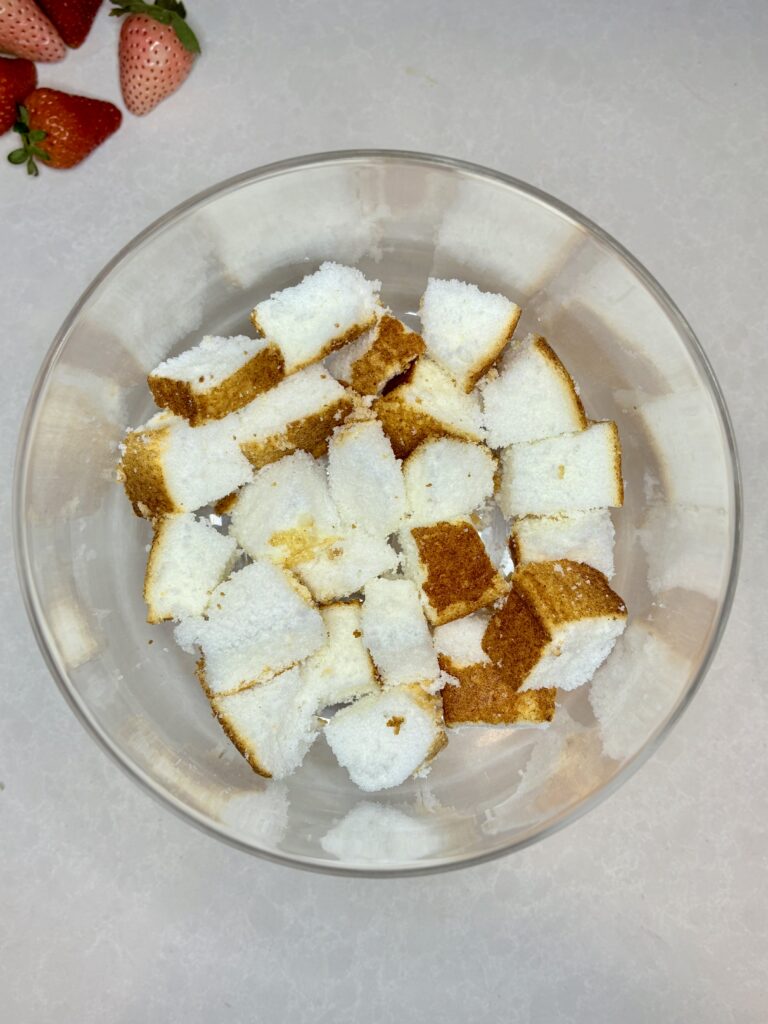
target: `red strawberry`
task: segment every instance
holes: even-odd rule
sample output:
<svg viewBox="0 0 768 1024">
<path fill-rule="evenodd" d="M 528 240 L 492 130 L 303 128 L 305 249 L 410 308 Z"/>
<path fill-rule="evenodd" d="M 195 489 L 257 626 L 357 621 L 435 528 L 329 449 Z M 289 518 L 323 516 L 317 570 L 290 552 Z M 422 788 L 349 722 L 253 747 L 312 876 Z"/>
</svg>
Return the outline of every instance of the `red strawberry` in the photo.
<svg viewBox="0 0 768 1024">
<path fill-rule="evenodd" d="M 29 60 L 0 57 L 0 135 L 10 130 L 16 120 L 17 114 L 17 105 L 24 100 L 26 96 L 34 90 L 37 82 L 36 66 Z"/>
<path fill-rule="evenodd" d="M 71 48 L 78 48 L 85 40 L 90 30 L 97 12 L 103 0 L 37 0 L 38 5 L 47 16 L 57 29 L 66 45 Z"/>
<path fill-rule="evenodd" d="M 122 114 L 113 103 L 70 94 L 47 88 L 34 90 L 26 99 L 24 106 L 19 106 L 19 118 L 14 127 L 22 138 L 22 147 L 11 152 L 8 157 L 10 162 L 16 164 L 26 163 L 29 174 L 38 175 L 35 158 L 54 168 L 69 168 L 79 163 L 121 126 Z"/>
<path fill-rule="evenodd" d="M 61 38 L 53 25 L 32 0 L 0 0 L 0 50 L 33 61 L 50 62 L 62 60 L 66 53 L 66 48 Z"/>
<path fill-rule="evenodd" d="M 198 40 L 186 21 L 186 9 L 179 0 L 159 0 L 152 4 L 139 0 L 111 0 L 115 4 L 111 16 L 129 15 L 121 29 L 119 48 L 120 80 L 123 98 L 128 110 L 137 115 L 146 114 L 180 87 L 189 74 L 196 55 L 201 51 Z"/>
</svg>

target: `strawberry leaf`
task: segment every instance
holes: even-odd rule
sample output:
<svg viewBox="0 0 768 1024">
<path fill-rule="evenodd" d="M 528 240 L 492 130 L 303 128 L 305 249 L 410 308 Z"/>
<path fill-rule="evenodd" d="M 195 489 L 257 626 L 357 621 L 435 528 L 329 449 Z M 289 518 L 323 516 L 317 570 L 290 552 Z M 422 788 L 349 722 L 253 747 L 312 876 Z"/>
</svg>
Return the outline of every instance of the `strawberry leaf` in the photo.
<svg viewBox="0 0 768 1024">
<path fill-rule="evenodd" d="M 138 14 L 145 15 L 162 24 L 172 26 L 177 37 L 187 51 L 194 53 L 201 53 L 200 44 L 195 34 L 186 21 L 186 8 L 180 0 L 158 0 L 154 3 L 148 3 L 143 0 L 112 0 L 113 8 L 110 12 L 110 16 L 120 17 L 124 15 Z"/>
<path fill-rule="evenodd" d="M 36 177 L 39 173 L 36 158 L 50 163 L 51 158 L 50 153 L 36 145 L 47 137 L 47 133 L 43 129 L 30 129 L 28 111 L 21 104 L 18 108 L 18 119 L 13 126 L 13 130 L 19 134 L 22 147 L 12 151 L 8 156 L 9 163 L 19 165 L 25 163 L 28 175 Z"/>
<path fill-rule="evenodd" d="M 179 40 L 187 51 L 194 53 L 201 53 L 199 42 L 195 34 L 186 21 L 178 15 L 173 15 L 172 26 Z"/>
</svg>

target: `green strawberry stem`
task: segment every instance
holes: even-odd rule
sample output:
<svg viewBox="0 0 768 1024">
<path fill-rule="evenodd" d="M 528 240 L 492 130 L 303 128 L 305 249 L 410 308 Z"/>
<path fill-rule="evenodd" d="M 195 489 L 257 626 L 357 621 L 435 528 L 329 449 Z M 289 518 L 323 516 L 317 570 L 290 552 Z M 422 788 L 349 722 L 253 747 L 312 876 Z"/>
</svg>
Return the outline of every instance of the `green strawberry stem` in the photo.
<svg viewBox="0 0 768 1024">
<path fill-rule="evenodd" d="M 45 140 L 47 134 L 44 130 L 30 130 L 28 110 L 22 105 L 17 108 L 18 118 L 12 128 L 20 135 L 22 145 L 8 154 L 7 160 L 11 163 L 17 165 L 25 163 L 27 167 L 27 173 L 36 177 L 39 173 L 35 158 L 45 161 L 50 161 L 50 154 L 36 144 Z"/>
<path fill-rule="evenodd" d="M 201 50 L 199 42 L 195 34 L 186 21 L 186 10 L 184 4 L 178 0 L 158 0 L 154 3 L 148 3 L 143 0 L 111 0 L 114 6 L 110 12 L 111 16 L 119 17 L 133 14 L 146 15 L 162 24 L 171 26 L 185 49 L 190 52 L 199 54 Z"/>
</svg>

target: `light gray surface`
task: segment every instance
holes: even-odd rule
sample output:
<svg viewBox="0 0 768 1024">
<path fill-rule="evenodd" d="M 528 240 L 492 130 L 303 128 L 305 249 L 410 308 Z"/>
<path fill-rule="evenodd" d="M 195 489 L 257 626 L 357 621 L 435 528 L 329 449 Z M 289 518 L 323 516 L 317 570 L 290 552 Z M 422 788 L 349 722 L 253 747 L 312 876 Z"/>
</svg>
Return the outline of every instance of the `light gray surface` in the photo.
<svg viewBox="0 0 768 1024">
<path fill-rule="evenodd" d="M 768 8 L 759 0 L 627 4 L 402 2 L 198 3 L 193 15 L 207 53 L 180 94 L 145 119 L 127 118 L 121 131 L 81 168 L 28 181 L 19 168 L 0 167 L 1 341 L 6 384 L 0 409 L 3 519 L 10 524 L 10 478 L 20 415 L 41 358 L 68 309 L 103 263 L 145 225 L 191 193 L 249 167 L 305 152 L 362 146 L 422 149 L 477 161 L 527 180 L 582 210 L 628 246 L 666 286 L 697 330 L 725 390 L 740 439 L 746 497 L 745 558 L 734 611 L 714 667 L 689 711 L 659 752 L 617 795 L 567 830 L 505 861 L 437 877 L 382 882 L 318 877 L 246 858 L 170 817 L 123 776 L 83 732 L 47 674 L 19 605 L 8 527 L 2 541 L 3 701 L 0 717 L 0 813 L 3 865 L 0 893 L 0 1017 L 11 1022 L 88 1022 L 417 1021 L 764 1022 L 768 944 L 768 793 L 765 592 L 766 552 L 766 327 L 768 64 Z M 113 46 L 117 30 L 104 11 L 85 47 L 61 65 L 40 69 L 42 83 L 118 99 Z"/>
</svg>

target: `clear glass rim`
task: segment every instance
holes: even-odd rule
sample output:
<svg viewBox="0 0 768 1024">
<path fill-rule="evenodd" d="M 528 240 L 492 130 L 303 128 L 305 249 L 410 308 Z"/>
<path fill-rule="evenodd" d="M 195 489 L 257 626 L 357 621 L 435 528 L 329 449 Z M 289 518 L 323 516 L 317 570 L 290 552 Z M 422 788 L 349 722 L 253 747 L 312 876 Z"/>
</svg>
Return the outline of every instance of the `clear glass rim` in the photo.
<svg viewBox="0 0 768 1024">
<path fill-rule="evenodd" d="M 405 877 L 436 873 L 485 863 L 531 845 L 573 823 L 620 788 L 655 752 L 687 708 L 706 676 L 725 630 L 736 588 L 742 547 L 742 483 L 735 433 L 725 399 L 710 363 L 691 326 L 660 283 L 627 249 L 591 220 L 553 196 L 518 179 L 474 163 L 426 153 L 383 149 L 357 149 L 317 153 L 268 164 L 239 174 L 193 195 L 153 222 L 126 245 L 103 267 L 78 299 L 58 331 L 39 369 L 22 419 L 16 455 L 13 486 L 13 533 L 17 573 L 23 600 L 37 645 L 55 682 L 84 728 L 122 770 L 162 805 L 207 834 L 249 854 L 295 868 L 339 876 L 380 877 Z M 327 863 L 297 856 L 285 855 L 251 845 L 187 804 L 149 776 L 116 745 L 98 723 L 56 660 L 46 637 L 46 620 L 31 578 L 27 524 L 23 512 L 33 428 L 42 393 L 73 326 L 89 298 L 126 256 L 186 213 L 245 184 L 320 165 L 365 163 L 374 160 L 441 168 L 501 184 L 542 204 L 584 229 L 628 266 L 655 298 L 684 341 L 718 410 L 730 457 L 732 510 L 731 553 L 729 575 L 709 645 L 695 676 L 671 714 L 650 739 L 605 785 L 562 812 L 543 829 L 534 828 L 511 841 L 485 852 L 427 863 L 388 868 Z"/>
</svg>

